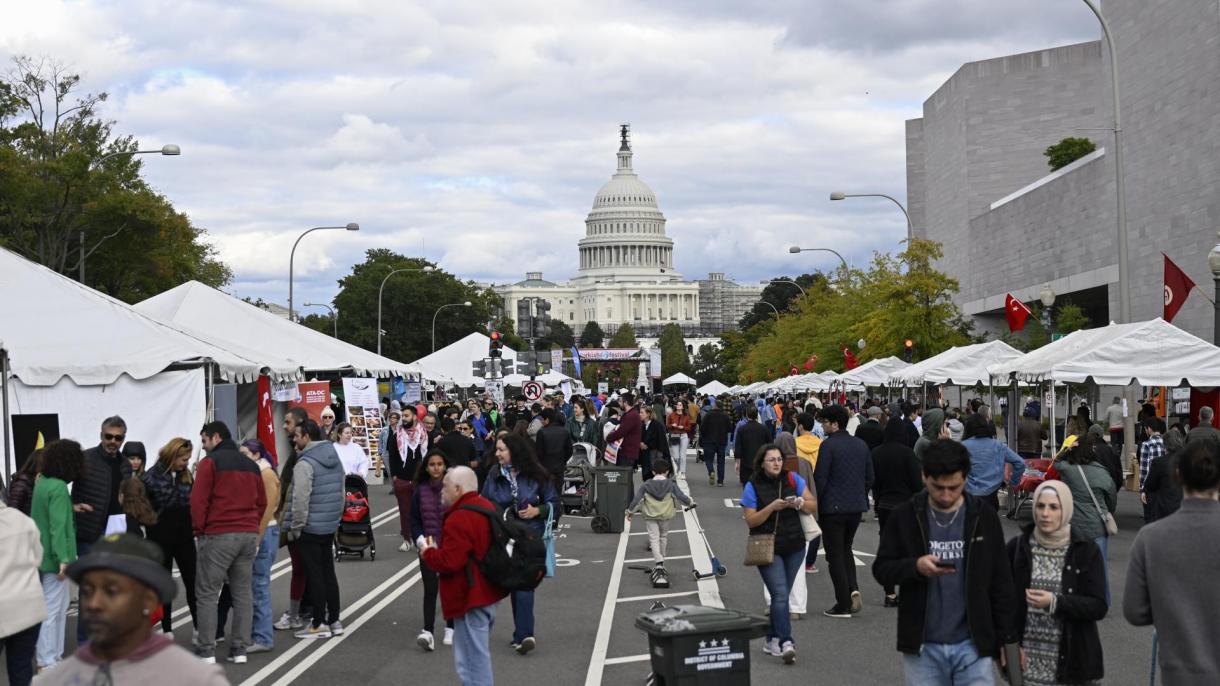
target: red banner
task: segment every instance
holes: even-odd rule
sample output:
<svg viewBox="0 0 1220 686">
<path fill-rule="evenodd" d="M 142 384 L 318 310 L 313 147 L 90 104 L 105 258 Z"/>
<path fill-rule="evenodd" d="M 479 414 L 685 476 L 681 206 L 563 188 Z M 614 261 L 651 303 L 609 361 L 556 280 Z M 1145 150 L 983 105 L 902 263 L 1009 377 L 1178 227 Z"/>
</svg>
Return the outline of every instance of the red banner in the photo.
<svg viewBox="0 0 1220 686">
<path fill-rule="evenodd" d="M 321 422 L 321 412 L 330 405 L 330 384 L 326 381 L 316 381 L 312 382 L 302 382 L 298 384 L 300 400 L 289 402 L 289 407 L 301 407 L 305 409 L 310 419 Z"/>
<path fill-rule="evenodd" d="M 259 402 L 257 436 L 267 450 L 273 457 L 273 464 L 278 461 L 273 415 L 272 411 L 271 382 L 269 376 L 263 375 L 258 378 L 257 386 Z"/>
<path fill-rule="evenodd" d="M 1163 317 L 1166 322 L 1171 322 L 1185 302 L 1190 290 L 1195 287 L 1195 283 L 1166 255 L 1162 252 L 1164 259 L 1164 310 Z"/>
</svg>

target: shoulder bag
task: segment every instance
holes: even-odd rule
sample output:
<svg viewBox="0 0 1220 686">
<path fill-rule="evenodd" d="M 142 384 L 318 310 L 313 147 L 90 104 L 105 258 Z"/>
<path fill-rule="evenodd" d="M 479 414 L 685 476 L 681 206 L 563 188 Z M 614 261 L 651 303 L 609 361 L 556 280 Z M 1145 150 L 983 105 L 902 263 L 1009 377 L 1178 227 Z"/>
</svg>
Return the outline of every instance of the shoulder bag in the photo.
<svg viewBox="0 0 1220 686">
<path fill-rule="evenodd" d="M 1109 511 L 1101 508 L 1098 502 L 1081 465 L 1076 465 L 1079 472 L 1096 510 L 1099 513 L 1108 536 L 1113 536 L 1117 534 L 1119 530 L 1115 519 Z"/>
<path fill-rule="evenodd" d="M 805 512 L 802 509 L 798 514 L 806 542 L 811 541 L 821 536 L 822 532 L 813 514 Z M 796 485 L 793 473 L 789 471 L 788 475 L 790 484 L 795 491 Z"/>
<path fill-rule="evenodd" d="M 770 533 L 751 533 L 747 539 L 747 548 L 744 562 L 745 566 L 764 566 L 772 564 L 774 557 L 775 531 L 778 527 L 778 512 L 773 514 L 775 523 Z M 782 495 L 782 486 L 777 489 L 777 499 Z"/>
</svg>

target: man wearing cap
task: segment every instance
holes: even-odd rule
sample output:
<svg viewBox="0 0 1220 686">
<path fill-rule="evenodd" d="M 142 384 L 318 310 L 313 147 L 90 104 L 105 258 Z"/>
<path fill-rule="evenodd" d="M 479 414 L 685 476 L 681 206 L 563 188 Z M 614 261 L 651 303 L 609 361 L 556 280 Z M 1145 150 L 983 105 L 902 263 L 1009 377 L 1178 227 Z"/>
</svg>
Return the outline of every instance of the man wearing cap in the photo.
<svg viewBox="0 0 1220 686">
<path fill-rule="evenodd" d="M 229 683 L 218 666 L 200 662 L 184 649 L 174 644 L 171 636 L 154 633 L 150 616 L 164 603 L 171 602 L 176 594 L 176 585 L 168 570 L 163 567 L 160 547 L 133 534 L 108 535 L 95 543 L 90 552 L 67 567 L 66 574 L 80 587 L 79 610 L 81 623 L 86 626 L 90 639 L 69 658 L 37 676 L 33 683 L 43 686 L 75 684 L 131 684 L 160 683 L 171 679 L 177 686 L 221 686 Z"/>
</svg>

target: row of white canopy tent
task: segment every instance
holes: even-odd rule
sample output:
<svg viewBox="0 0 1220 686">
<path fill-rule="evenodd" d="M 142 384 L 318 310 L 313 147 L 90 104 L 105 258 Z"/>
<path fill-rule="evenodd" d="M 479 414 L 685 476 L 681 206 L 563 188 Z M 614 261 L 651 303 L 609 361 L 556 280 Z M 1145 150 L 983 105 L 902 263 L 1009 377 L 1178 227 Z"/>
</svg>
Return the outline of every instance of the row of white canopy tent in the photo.
<svg viewBox="0 0 1220 686">
<path fill-rule="evenodd" d="M 491 338 L 481 333 L 475 332 L 410 364 L 411 368 L 419 373 L 424 380 L 444 385 L 451 385 L 463 388 L 485 387 L 485 378 L 473 375 L 473 362 L 489 359 Z M 556 387 L 566 381 L 575 382 L 573 378 L 553 369 L 534 378 L 549 387 Z M 531 378 L 527 375 L 514 373 L 502 377 L 506 385 L 519 386 Z M 506 346 L 501 349 L 502 359 L 509 360 L 515 368 L 518 356 L 517 352 Z"/>
</svg>

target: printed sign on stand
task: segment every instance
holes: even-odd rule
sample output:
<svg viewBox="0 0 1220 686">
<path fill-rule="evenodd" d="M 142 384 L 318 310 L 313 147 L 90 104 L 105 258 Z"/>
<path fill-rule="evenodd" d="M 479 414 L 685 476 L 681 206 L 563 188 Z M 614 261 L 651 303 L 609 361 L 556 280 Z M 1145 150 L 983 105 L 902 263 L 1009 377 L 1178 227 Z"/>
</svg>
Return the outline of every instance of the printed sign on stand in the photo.
<svg viewBox="0 0 1220 686">
<path fill-rule="evenodd" d="M 502 407 L 504 403 L 504 383 L 503 379 L 487 379 L 485 382 L 485 391 L 497 405 Z"/>
<path fill-rule="evenodd" d="M 343 378 L 343 385 L 348 421 L 351 425 L 353 434 L 352 442 L 359 446 L 370 457 L 371 473 L 367 478 L 369 484 L 382 484 L 383 461 L 379 453 L 381 433 L 384 427 L 380 409 L 377 380 L 367 378 Z"/>
</svg>

